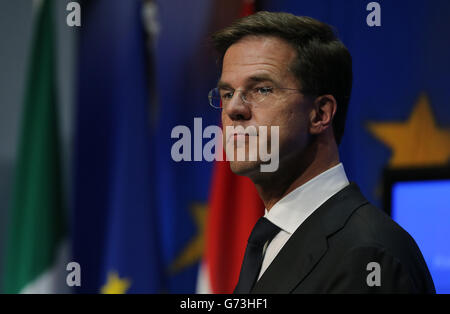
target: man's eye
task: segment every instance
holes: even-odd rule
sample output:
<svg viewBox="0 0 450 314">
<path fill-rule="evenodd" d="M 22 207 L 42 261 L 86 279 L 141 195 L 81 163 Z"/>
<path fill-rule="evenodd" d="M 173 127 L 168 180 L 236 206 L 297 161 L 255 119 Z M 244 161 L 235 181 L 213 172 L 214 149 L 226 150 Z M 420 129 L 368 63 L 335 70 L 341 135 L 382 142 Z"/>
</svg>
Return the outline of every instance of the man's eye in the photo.
<svg viewBox="0 0 450 314">
<path fill-rule="evenodd" d="M 273 92 L 273 88 L 271 87 L 257 87 L 259 88 L 255 88 L 255 91 L 259 94 L 263 95 L 267 95 Z"/>
<path fill-rule="evenodd" d="M 233 96 L 233 92 L 224 92 L 222 93 L 221 94 L 221 99 L 228 100 L 232 98 Z"/>
</svg>

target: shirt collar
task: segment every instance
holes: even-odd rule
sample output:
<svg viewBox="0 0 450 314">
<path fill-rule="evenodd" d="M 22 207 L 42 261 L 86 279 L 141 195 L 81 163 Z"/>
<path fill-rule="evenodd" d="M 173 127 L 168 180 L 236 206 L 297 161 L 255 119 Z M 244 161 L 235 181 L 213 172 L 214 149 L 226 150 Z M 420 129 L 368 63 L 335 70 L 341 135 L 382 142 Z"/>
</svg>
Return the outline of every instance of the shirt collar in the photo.
<svg viewBox="0 0 450 314">
<path fill-rule="evenodd" d="M 349 184 L 343 165 L 340 163 L 318 175 L 294 190 L 277 202 L 269 211 L 265 210 L 265 217 L 280 228 L 288 233 L 292 234 L 316 209 L 332 196 Z"/>
</svg>

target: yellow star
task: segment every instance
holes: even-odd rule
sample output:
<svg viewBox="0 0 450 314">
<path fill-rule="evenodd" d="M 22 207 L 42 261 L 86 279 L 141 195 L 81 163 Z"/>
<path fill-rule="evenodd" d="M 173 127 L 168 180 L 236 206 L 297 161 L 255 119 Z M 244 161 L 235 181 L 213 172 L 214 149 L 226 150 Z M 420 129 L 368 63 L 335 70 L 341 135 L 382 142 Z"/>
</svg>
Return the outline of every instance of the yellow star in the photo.
<svg viewBox="0 0 450 314">
<path fill-rule="evenodd" d="M 104 294 L 125 294 L 129 288 L 130 286 L 130 281 L 127 279 L 121 279 L 118 274 L 117 272 L 110 272 L 108 275 L 107 283 L 101 288 L 101 293 Z"/>
<path fill-rule="evenodd" d="M 386 145 L 390 147 L 392 151 L 392 156 L 389 162 L 390 167 L 427 166 L 441 165 L 447 163 L 450 159 L 450 130 L 441 128 L 436 125 L 428 98 L 424 93 L 419 98 L 408 121 L 404 122 L 393 122 L 369 123 L 368 128 L 372 133 L 376 137 Z"/>
<path fill-rule="evenodd" d="M 197 227 L 198 232 L 197 233 L 180 254 L 169 267 L 169 272 L 173 274 L 195 263 L 200 260 L 203 255 L 205 242 L 205 228 L 206 224 L 207 204 L 199 203 L 192 204 L 190 209 Z"/>
</svg>

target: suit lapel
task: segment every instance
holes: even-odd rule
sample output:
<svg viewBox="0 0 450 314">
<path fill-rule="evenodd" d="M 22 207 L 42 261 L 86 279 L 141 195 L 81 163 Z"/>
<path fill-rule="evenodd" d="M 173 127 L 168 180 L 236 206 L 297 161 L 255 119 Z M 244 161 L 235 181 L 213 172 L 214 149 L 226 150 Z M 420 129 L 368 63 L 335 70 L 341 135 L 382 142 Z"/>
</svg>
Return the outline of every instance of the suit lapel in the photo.
<svg viewBox="0 0 450 314">
<path fill-rule="evenodd" d="M 327 236 L 342 228 L 347 220 L 356 209 L 368 202 L 361 193 L 355 183 L 352 183 L 333 196 L 323 204 L 309 217 L 302 224 L 294 233 L 284 246 L 253 288 L 252 293 L 287 293 L 292 292 L 313 269 L 326 252 L 328 248 L 327 241 Z"/>
</svg>

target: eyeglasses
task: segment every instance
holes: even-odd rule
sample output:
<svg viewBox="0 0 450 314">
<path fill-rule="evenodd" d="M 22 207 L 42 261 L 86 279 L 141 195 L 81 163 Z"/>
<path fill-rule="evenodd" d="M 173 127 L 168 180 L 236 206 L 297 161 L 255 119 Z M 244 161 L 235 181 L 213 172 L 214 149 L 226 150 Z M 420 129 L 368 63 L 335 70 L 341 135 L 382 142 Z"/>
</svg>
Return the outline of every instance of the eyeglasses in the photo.
<svg viewBox="0 0 450 314">
<path fill-rule="evenodd" d="M 270 102 L 272 100 L 277 99 L 283 95 L 281 91 L 286 90 L 301 92 L 299 89 L 287 88 L 263 87 L 256 87 L 251 89 L 243 90 L 236 90 L 225 88 L 215 88 L 210 91 L 208 95 L 209 103 L 211 106 L 217 109 L 222 109 L 227 106 L 233 97 L 235 93 L 240 92 L 240 97 L 243 102 L 248 104 L 259 105 Z"/>
</svg>

